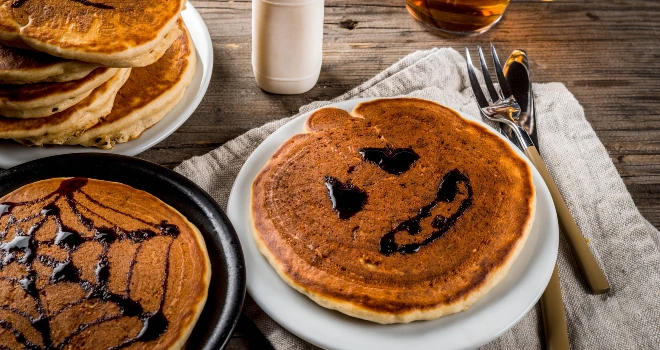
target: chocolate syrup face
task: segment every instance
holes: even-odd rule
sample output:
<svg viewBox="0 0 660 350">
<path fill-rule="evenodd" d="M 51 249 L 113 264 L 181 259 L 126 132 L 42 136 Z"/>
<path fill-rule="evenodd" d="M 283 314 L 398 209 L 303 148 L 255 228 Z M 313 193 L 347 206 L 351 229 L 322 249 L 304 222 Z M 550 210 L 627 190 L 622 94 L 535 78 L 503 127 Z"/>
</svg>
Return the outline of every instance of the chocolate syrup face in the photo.
<svg viewBox="0 0 660 350">
<path fill-rule="evenodd" d="M 411 148 L 363 148 L 358 150 L 364 161 L 368 161 L 373 163 L 383 170 L 394 175 L 399 175 L 409 170 L 412 165 L 419 159 L 419 155 Z"/>
<path fill-rule="evenodd" d="M 343 183 L 336 178 L 327 176 L 325 178 L 325 184 L 329 194 L 333 209 L 337 212 L 340 219 L 347 220 L 361 210 L 366 202 L 367 198 L 367 194 L 352 184 L 347 183 Z"/>
<path fill-rule="evenodd" d="M 26 313 L 16 311 L 19 315 L 27 319 L 41 335 L 43 346 L 31 342 L 7 321 L 0 319 L 0 326 L 15 335 L 17 341 L 29 349 L 61 349 L 67 346 L 74 337 L 90 327 L 124 317 L 137 316 L 143 323 L 142 329 L 136 337 L 127 340 L 111 349 L 120 349 L 137 342 L 146 342 L 157 338 L 167 331 L 169 323 L 163 312 L 169 269 L 170 250 L 180 231 L 178 227 L 167 222 L 151 223 L 115 209 L 106 206 L 90 197 L 83 189 L 89 180 L 82 178 L 74 178 L 63 181 L 57 190 L 46 196 L 32 201 L 21 203 L 0 203 L 0 217 L 8 215 L 9 219 L 4 228 L 0 227 L 0 240 L 4 239 L 12 227 L 16 228 L 14 237 L 11 241 L 0 244 L 0 270 L 13 261 L 24 266 L 27 272 L 25 276 L 19 279 L 0 277 L 19 286 L 35 301 L 38 317 L 33 317 Z M 162 292 L 157 310 L 146 311 L 139 302 L 131 298 L 130 284 L 137 257 L 143 243 L 155 237 L 171 237 L 165 254 L 164 275 L 161 284 Z M 50 320 L 71 307 L 93 299 L 116 304 L 120 311 L 117 315 L 106 316 L 86 324 L 81 325 L 58 344 L 53 343 L 50 328 Z M 52 273 L 49 277 L 49 284 L 66 283 L 77 283 L 85 293 L 85 297 L 65 306 L 61 309 L 47 314 L 41 299 L 40 291 L 36 286 L 37 275 L 33 265 L 34 260 L 52 268 Z M 108 260 L 108 251 L 113 242 L 128 240 L 138 245 L 129 266 L 125 291 L 121 294 L 112 293 L 108 286 L 110 275 L 110 264 Z M 103 208 L 136 220 L 151 228 L 134 231 L 126 230 L 119 226 L 95 226 L 93 220 L 83 214 L 99 215 L 75 199 L 74 194 L 83 196 L 89 201 Z M 72 260 L 72 255 L 83 243 L 97 241 L 103 249 L 99 256 L 95 268 L 95 281 L 88 281 L 81 278 L 79 267 L 75 266 Z M 87 237 L 62 223 L 61 209 L 56 203 L 63 198 L 67 206 L 75 214 L 79 223 L 94 232 L 93 236 Z M 54 238 L 49 241 L 38 241 L 32 235 L 49 220 L 53 220 L 57 227 Z M 40 213 L 23 219 L 18 219 L 12 215 L 12 208 L 43 203 Z M 61 262 L 53 257 L 39 252 L 39 247 L 56 245 L 67 251 L 67 258 Z M 26 233 L 18 229 L 18 224 L 38 219 Z"/>
<path fill-rule="evenodd" d="M 456 222 L 472 204 L 473 192 L 469 178 L 456 169 L 454 169 L 445 175 L 442 180 L 437 191 L 435 199 L 430 203 L 420 209 L 417 215 L 402 222 L 393 230 L 381 237 L 379 250 L 381 254 L 388 256 L 398 252 L 402 254 L 412 254 L 418 252 L 422 247 L 432 243 L 439 239 L 450 229 L 454 226 Z M 435 230 L 420 243 L 396 244 L 395 235 L 402 231 L 406 231 L 410 235 L 415 235 L 419 234 L 421 230 L 420 225 L 421 220 L 430 216 L 433 209 L 441 202 L 450 203 L 454 201 L 459 191 L 459 187 L 460 182 L 464 184 L 467 190 L 467 197 L 461 201 L 459 207 L 455 213 L 448 217 L 438 215 L 433 218 L 431 225 Z"/>
<path fill-rule="evenodd" d="M 84 5 L 101 9 L 113 9 L 116 7 L 112 6 L 93 2 L 86 0 L 68 0 L 71 1 L 76 2 Z M 25 4 L 28 0 L 13 0 L 12 4 L 11 5 L 12 8 L 19 8 Z"/>
<path fill-rule="evenodd" d="M 445 175 L 440 184 L 433 201 L 420 209 L 417 215 L 398 224 L 394 229 L 381 237 L 379 250 L 381 254 L 388 256 L 398 252 L 402 254 L 412 254 L 418 252 L 422 247 L 432 243 L 444 235 L 472 204 L 473 192 L 469 178 L 455 168 Z M 408 170 L 419 159 L 419 155 L 410 148 L 387 148 L 362 148 L 358 151 L 364 160 L 375 164 L 381 169 L 393 175 L 400 175 Z M 326 176 L 325 180 L 333 207 L 338 213 L 340 219 L 348 219 L 363 208 L 368 194 L 351 184 L 344 184 L 334 177 Z M 462 200 L 457 211 L 449 217 L 438 215 L 432 219 L 431 225 L 435 230 L 420 243 L 397 244 L 395 237 L 397 233 L 404 231 L 413 236 L 421 232 L 420 222 L 431 215 L 431 211 L 441 202 L 449 203 L 453 202 L 460 191 L 459 186 L 460 182 L 465 185 L 467 192 L 466 198 Z"/>
</svg>

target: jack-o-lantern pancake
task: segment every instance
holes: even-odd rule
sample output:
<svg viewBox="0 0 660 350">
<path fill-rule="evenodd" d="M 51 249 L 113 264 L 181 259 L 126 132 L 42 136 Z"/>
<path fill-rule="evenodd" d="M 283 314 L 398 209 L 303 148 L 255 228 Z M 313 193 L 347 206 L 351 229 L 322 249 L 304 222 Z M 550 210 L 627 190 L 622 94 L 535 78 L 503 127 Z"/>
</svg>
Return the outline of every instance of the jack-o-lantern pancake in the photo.
<svg viewBox="0 0 660 350">
<path fill-rule="evenodd" d="M 99 64 L 110 67 L 127 67 L 146 66 L 156 61 L 167 49 L 180 33 L 175 23 L 185 4 L 185 0 L 145 0 L 123 1 L 97 0 L 92 1 L 70 0 L 8 0 L 0 3 L 0 42 L 13 47 L 30 48 L 60 57 Z"/>
<path fill-rule="evenodd" d="M 0 199 L 0 296 L 0 348 L 8 349 L 181 349 L 197 321 L 206 300 L 211 270 L 204 241 L 198 229 L 176 210 L 150 194 L 119 183 L 81 178 L 55 178 L 26 185 Z"/>
<path fill-rule="evenodd" d="M 452 110 L 427 100 L 407 98 L 375 100 L 358 105 L 351 114 L 338 109 L 322 109 L 311 115 L 306 124 L 307 132 L 292 137 L 272 157 L 253 182 L 251 204 L 254 237 L 258 247 L 284 281 L 322 306 L 356 317 L 380 323 L 397 323 L 432 319 L 464 310 L 485 294 L 504 277 L 523 246 L 532 226 L 536 200 L 530 167 L 503 140 L 479 124 L 466 120 Z"/>
</svg>

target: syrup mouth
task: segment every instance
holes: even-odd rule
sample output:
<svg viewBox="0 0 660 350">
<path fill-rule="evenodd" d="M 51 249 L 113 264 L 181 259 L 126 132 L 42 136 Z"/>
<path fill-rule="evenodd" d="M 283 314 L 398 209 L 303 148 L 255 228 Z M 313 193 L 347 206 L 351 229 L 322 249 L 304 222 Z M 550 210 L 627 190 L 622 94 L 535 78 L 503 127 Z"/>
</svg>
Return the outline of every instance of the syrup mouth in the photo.
<svg viewBox="0 0 660 350">
<path fill-rule="evenodd" d="M 395 229 L 381 236 L 379 252 L 387 257 L 395 253 L 406 254 L 412 254 L 418 252 L 421 248 L 434 242 L 439 239 L 456 224 L 457 221 L 472 204 L 473 192 L 469 178 L 458 170 L 455 169 L 445 174 L 441 181 L 435 199 L 428 204 L 420 209 L 417 215 L 398 224 Z M 402 244 L 396 243 L 396 237 L 397 233 L 404 231 L 409 235 L 414 236 L 422 232 L 420 223 L 423 219 L 428 218 L 432 215 L 432 210 L 440 203 L 451 203 L 455 201 L 457 196 L 461 192 L 459 188 L 459 184 L 464 184 L 466 195 L 459 205 L 457 210 L 453 214 L 448 217 L 437 215 L 432 219 L 431 225 L 434 230 L 430 235 L 420 242 Z"/>
</svg>

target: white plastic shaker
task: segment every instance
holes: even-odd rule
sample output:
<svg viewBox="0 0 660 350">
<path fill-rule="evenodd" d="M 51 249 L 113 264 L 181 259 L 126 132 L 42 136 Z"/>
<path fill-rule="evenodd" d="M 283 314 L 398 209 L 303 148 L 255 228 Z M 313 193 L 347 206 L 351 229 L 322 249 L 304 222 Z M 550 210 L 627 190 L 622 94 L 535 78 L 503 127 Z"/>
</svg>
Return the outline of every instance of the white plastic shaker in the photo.
<svg viewBox="0 0 660 350">
<path fill-rule="evenodd" d="M 321 70 L 324 15 L 324 0 L 252 0 L 252 63 L 254 75 L 259 86 L 266 91 L 277 94 L 299 94 L 308 91 L 316 84 Z"/>
</svg>

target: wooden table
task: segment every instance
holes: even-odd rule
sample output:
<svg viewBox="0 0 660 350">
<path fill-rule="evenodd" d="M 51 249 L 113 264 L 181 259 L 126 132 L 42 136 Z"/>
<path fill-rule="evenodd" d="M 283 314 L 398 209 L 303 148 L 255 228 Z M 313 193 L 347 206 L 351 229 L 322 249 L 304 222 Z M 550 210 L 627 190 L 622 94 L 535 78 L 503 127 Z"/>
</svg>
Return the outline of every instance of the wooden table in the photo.
<svg viewBox="0 0 660 350">
<path fill-rule="evenodd" d="M 279 96 L 265 93 L 256 85 L 251 68 L 251 0 L 213 1 L 192 0 L 209 27 L 214 45 L 215 63 L 212 81 L 205 98 L 195 113 L 175 134 L 139 157 L 171 167 L 193 156 L 202 155 L 250 129 L 270 121 L 295 114 L 299 107 L 314 101 L 331 99 L 362 83 L 413 51 L 436 47 L 475 48 L 477 44 L 495 43 L 502 55 L 516 48 L 524 48 L 530 55 L 534 82 L 563 82 L 582 104 L 588 119 L 607 149 L 640 211 L 654 225 L 660 228 L 660 0 L 512 0 L 503 20 L 492 30 L 480 36 L 461 38 L 442 38 L 426 32 L 407 13 L 403 0 L 326 0 L 323 68 L 317 86 L 305 94 L 293 96 Z M 240 326 L 228 347 L 232 349 L 247 349 L 251 343 Z"/>
</svg>

